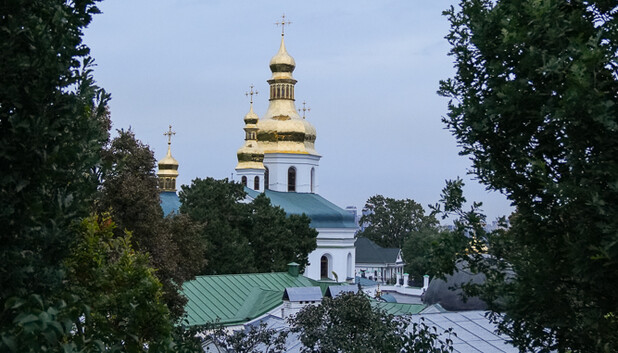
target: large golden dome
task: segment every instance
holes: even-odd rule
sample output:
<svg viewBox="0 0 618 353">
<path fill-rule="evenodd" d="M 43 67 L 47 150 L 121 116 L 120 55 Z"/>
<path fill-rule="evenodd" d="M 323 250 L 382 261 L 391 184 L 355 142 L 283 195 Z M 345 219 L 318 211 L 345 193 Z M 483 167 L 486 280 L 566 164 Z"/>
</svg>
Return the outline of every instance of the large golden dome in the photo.
<svg viewBox="0 0 618 353">
<path fill-rule="evenodd" d="M 257 138 L 264 153 L 296 153 L 317 155 L 314 145 L 316 137 L 316 130 L 308 121 L 300 117 L 295 106 L 294 91 L 296 81 L 292 76 L 295 66 L 295 61 L 287 52 L 284 41 L 283 35 L 278 53 L 271 60 L 269 65 L 273 75 L 268 82 L 270 86 L 270 102 L 267 112 L 257 124 L 258 130 Z"/>
</svg>

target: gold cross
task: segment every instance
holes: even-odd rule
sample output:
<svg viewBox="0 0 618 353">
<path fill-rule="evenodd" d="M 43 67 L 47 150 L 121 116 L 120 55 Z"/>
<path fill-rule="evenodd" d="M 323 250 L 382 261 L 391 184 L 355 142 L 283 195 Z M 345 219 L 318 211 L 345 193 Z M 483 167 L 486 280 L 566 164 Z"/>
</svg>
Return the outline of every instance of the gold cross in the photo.
<svg viewBox="0 0 618 353">
<path fill-rule="evenodd" d="M 163 134 L 168 137 L 168 145 L 171 145 L 171 136 L 176 134 L 176 132 L 172 131 L 172 127 L 173 126 L 169 125 L 169 130 Z"/>
<path fill-rule="evenodd" d="M 303 119 L 305 119 L 305 112 L 312 110 L 310 108 L 306 108 L 306 103 L 307 102 L 303 101 L 303 108 L 299 108 L 298 111 L 301 112 L 302 110 L 303 115 Z"/>
<path fill-rule="evenodd" d="M 274 23 L 278 26 L 281 25 L 282 29 L 282 36 L 284 36 L 284 31 L 285 25 L 290 25 L 292 22 L 287 21 L 286 23 L 285 18 L 285 14 L 283 14 L 282 17 L 282 21 L 280 22 L 276 22 Z"/>
<path fill-rule="evenodd" d="M 248 92 L 246 92 L 246 96 L 250 96 L 250 102 L 252 105 L 253 101 L 253 97 L 254 93 L 256 96 L 258 93 L 257 89 L 256 91 L 253 90 L 254 86 L 253 83 L 250 87 L 250 91 Z"/>
</svg>

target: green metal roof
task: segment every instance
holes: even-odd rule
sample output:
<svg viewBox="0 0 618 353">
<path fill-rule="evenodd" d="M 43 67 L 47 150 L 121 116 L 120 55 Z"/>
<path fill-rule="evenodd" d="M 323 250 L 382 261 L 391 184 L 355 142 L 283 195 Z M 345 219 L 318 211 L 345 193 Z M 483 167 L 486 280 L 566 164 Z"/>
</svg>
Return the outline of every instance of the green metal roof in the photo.
<svg viewBox="0 0 618 353">
<path fill-rule="evenodd" d="M 387 314 L 391 314 L 397 316 L 402 315 L 417 314 L 421 312 L 422 310 L 426 308 L 426 305 L 422 304 L 395 303 L 386 302 L 382 302 L 372 301 L 373 306 L 385 311 Z"/>
<path fill-rule="evenodd" d="M 294 287 L 306 287 L 319 286 L 318 282 L 300 275 L 295 277 L 286 272 L 276 273 L 235 274 L 227 275 L 199 276 L 194 280 L 187 282 L 183 285 L 183 294 L 187 297 L 188 301 L 185 307 L 187 314 L 188 325 L 200 325 L 217 321 L 224 325 L 231 325 L 243 323 L 258 317 L 282 304 L 282 299 L 285 288 Z"/>
<path fill-rule="evenodd" d="M 354 215 L 348 212 L 317 194 L 313 193 L 279 192 L 265 189 L 264 193 L 271 201 L 272 205 L 281 207 L 288 214 L 306 214 L 311 220 L 311 227 L 316 228 L 356 228 Z M 260 193 L 245 187 L 245 190 L 250 197 L 256 198 Z"/>
</svg>

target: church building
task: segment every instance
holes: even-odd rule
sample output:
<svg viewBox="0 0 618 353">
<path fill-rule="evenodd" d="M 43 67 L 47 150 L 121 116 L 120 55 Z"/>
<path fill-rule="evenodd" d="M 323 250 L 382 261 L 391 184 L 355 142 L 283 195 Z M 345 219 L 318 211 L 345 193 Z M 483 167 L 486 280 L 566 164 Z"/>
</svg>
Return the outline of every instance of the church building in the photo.
<svg viewBox="0 0 618 353">
<path fill-rule="evenodd" d="M 245 143 L 237 152 L 236 181 L 243 184 L 249 201 L 264 192 L 274 206 L 279 206 L 288 214 L 306 214 L 311 220 L 311 226 L 318 231 L 317 248 L 309 256 L 309 265 L 305 268 L 304 276 L 317 280 L 353 281 L 355 265 L 355 240 L 354 235 L 357 229 L 354 217 L 351 213 L 330 202 L 318 194 L 318 173 L 320 157 L 315 148 L 316 130 L 305 118 L 300 116 L 295 104 L 295 86 L 297 82 L 292 75 L 296 65 L 294 60 L 286 51 L 283 31 L 279 50 L 270 62 L 271 78 L 267 81 L 269 85 L 269 107 L 261 119 L 253 110 L 253 87 L 251 87 L 251 101 L 249 111 L 244 118 Z M 166 178 L 176 180 L 178 164 L 171 161 L 171 154 L 168 148 L 168 154 L 159 164 L 159 175 L 163 186 L 162 205 L 165 211 L 166 205 L 171 205 L 169 212 L 173 210 L 174 183 Z"/>
</svg>

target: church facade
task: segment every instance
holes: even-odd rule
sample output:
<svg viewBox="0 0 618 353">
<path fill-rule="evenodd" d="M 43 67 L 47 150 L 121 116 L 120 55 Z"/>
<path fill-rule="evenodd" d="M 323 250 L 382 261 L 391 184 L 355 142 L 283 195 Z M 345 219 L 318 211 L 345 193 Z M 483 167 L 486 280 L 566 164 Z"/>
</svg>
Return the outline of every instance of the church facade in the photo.
<svg viewBox="0 0 618 353">
<path fill-rule="evenodd" d="M 311 220 L 311 226 L 318 231 L 317 248 L 309 256 L 309 263 L 303 275 L 315 280 L 353 281 L 356 255 L 354 243 L 354 235 L 357 229 L 354 215 L 330 202 L 318 194 L 318 169 L 321 156 L 315 151 L 316 130 L 305 118 L 300 116 L 296 108 L 294 91 L 296 82 L 292 75 L 296 65 L 294 60 L 287 52 L 282 32 L 280 48 L 276 55 L 270 60 L 271 78 L 267 81 L 270 87 L 269 106 L 262 119 L 253 111 L 253 86 L 251 90 L 251 102 L 249 111 L 244 117 L 245 142 L 237 152 L 236 181 L 244 185 L 248 201 L 265 192 L 274 206 L 279 206 L 288 214 L 306 214 Z M 173 133 L 170 126 L 168 137 L 168 154 L 159 163 L 159 178 L 162 206 L 165 214 L 178 211 L 179 206 L 175 182 L 178 175 L 178 163 L 171 155 L 169 138 Z"/>
</svg>

